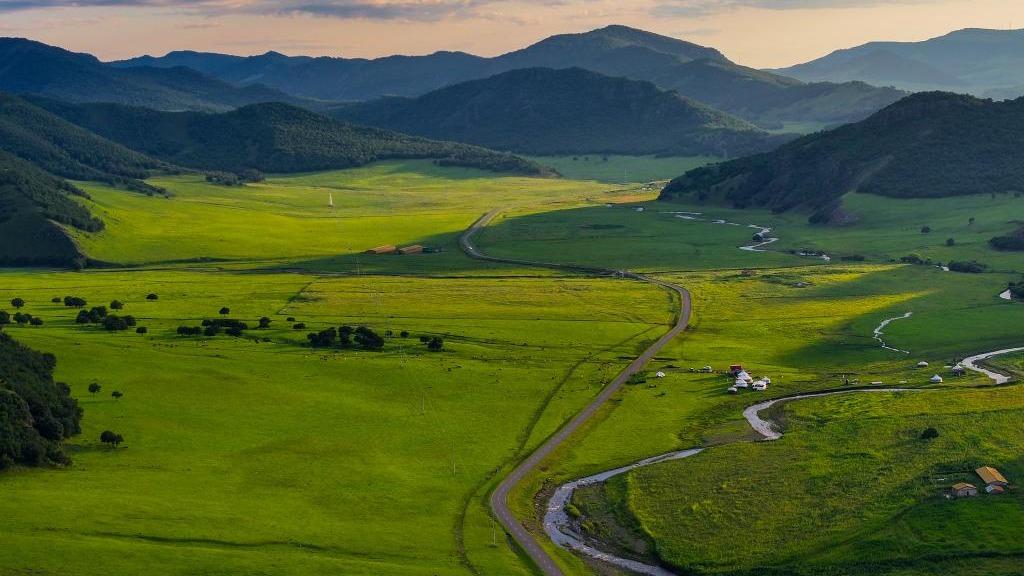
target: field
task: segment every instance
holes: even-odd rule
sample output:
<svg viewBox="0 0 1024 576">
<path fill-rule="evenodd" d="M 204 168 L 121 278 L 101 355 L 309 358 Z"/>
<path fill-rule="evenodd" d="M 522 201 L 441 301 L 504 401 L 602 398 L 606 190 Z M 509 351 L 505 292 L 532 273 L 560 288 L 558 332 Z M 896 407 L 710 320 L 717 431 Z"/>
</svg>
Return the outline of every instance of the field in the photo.
<svg viewBox="0 0 1024 576">
<path fill-rule="evenodd" d="M 722 159 L 711 157 L 676 157 L 597 155 L 579 155 L 575 156 L 542 156 L 529 158 L 540 164 L 554 168 L 565 178 L 576 180 L 592 180 L 609 183 L 644 183 L 671 179 L 693 169 Z"/>
<path fill-rule="evenodd" d="M 617 181 L 647 182 L 696 159 L 550 159 L 569 180 L 504 177 L 421 162 L 381 163 L 353 170 L 271 177 L 264 183 L 229 189 L 187 175 L 156 180 L 172 197 L 152 198 L 85 182 L 107 230 L 75 238 L 101 266 L 78 272 L 31 269 L 0 271 L 0 303 L 20 296 L 45 325 L 5 329 L 21 342 L 58 356 L 58 373 L 85 407 L 84 433 L 69 443 L 74 464 L 66 469 L 20 469 L 2 474 L 0 573 L 136 574 L 157 565 L 166 574 L 530 574 L 534 571 L 493 520 L 485 502 L 498 479 L 574 414 L 671 324 L 675 310 L 668 292 L 640 282 L 472 260 L 461 253 L 456 238 L 482 214 L 497 207 L 503 211 L 475 242 L 486 253 L 510 258 L 643 271 L 689 288 L 695 305 L 691 326 L 647 367 L 647 380 L 627 386 L 513 493 L 513 510 L 535 531 L 543 494 L 559 483 L 678 448 L 714 446 L 696 458 L 647 467 L 576 495 L 592 534 L 614 547 L 695 571 L 744 573 L 765 563 L 818 575 L 849 565 L 849 573 L 941 574 L 972 558 L 974 570 L 1007 575 L 1024 553 L 1012 532 L 1022 519 L 1020 494 L 951 503 L 936 497 L 941 484 L 981 460 L 997 463 L 1010 477 L 1024 477 L 1019 423 L 1024 407 L 1020 386 L 991 388 L 983 375 L 951 376 L 945 365 L 969 354 L 1020 345 L 1024 305 L 997 298 L 1006 283 L 1024 276 L 1024 260 L 988 249 L 987 238 L 1014 229 L 1024 204 L 1012 195 L 906 202 L 851 194 L 846 204 L 861 220 L 848 227 L 812 227 L 802 215 L 653 201 L 657 188 Z M 901 394 L 797 401 L 776 412 L 787 424 L 783 440 L 757 444 L 739 413 L 756 399 L 875 382 L 932 390 Z M 75 311 L 50 299 L 80 295 L 96 306 L 120 298 L 150 333 L 114 333 L 74 323 Z M 306 332 L 361 323 L 389 336 L 382 351 L 319 350 L 306 346 Z M 261 315 L 273 321 L 240 337 L 179 337 L 174 330 L 216 316 L 221 306 L 253 326 Z M 736 361 L 773 380 L 768 393 L 726 394 L 727 377 L 690 371 L 708 364 L 720 371 Z M 372 256 L 362 252 L 375 245 L 415 243 L 441 249 L 437 254 Z M 934 263 L 974 259 L 990 265 L 984 274 L 945 273 Z M 763 252 L 738 249 L 752 242 L 753 225 L 770 227 L 780 239 Z M 579 557 L 546 544 L 569 575 L 593 572 Z M 880 322 L 910 313 L 885 328 L 885 342 L 910 353 L 887 351 L 872 336 Z M 126 438 L 117 450 L 99 445 L 98 434 L 110 428 Z M 1017 354 L 991 363 L 1018 375 L 1024 368 Z M 444 351 L 428 352 L 420 337 L 443 337 Z M 927 444 L 916 437 L 928 425 L 941 435 Z M 933 265 L 900 264 L 912 252 Z M 796 254 L 806 250 L 828 252 L 833 260 Z M 947 377 L 941 387 L 927 384 L 935 372 Z M 851 560 L 885 558 L 875 566 Z"/>
</svg>

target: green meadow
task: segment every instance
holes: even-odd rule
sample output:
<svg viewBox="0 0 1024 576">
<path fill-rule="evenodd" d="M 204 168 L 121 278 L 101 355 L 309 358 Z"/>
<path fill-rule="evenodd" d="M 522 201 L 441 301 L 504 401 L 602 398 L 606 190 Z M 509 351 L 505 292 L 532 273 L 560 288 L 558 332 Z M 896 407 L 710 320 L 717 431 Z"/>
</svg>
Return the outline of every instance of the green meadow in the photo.
<svg viewBox="0 0 1024 576">
<path fill-rule="evenodd" d="M 386 162 L 344 171 L 274 176 L 246 187 L 216 187 L 192 175 L 153 179 L 170 197 L 150 197 L 83 182 L 92 200 L 83 200 L 108 226 L 99 234 L 75 233 L 75 239 L 100 266 L 80 272 L 30 269 L 0 271 L 0 304 L 20 296 L 43 326 L 5 328 L 15 339 L 58 358 L 57 378 L 68 383 L 85 410 L 83 434 L 69 441 L 73 465 L 64 469 L 18 469 L 0 474 L 0 573 L 138 574 L 157 567 L 165 574 L 534 574 L 489 514 L 487 496 L 502 476 L 578 411 L 668 327 L 675 311 L 669 292 L 639 282 L 478 261 L 461 254 L 457 237 L 486 211 L 503 210 L 475 241 L 485 253 L 509 258 L 643 271 L 689 288 L 695 305 L 691 326 L 647 367 L 648 380 L 627 386 L 513 493 L 512 506 L 536 534 L 545 492 L 561 482 L 679 448 L 715 446 L 696 458 L 645 468 L 577 496 L 594 534 L 621 548 L 699 573 L 742 573 L 767 563 L 816 575 L 849 564 L 851 573 L 942 574 L 973 558 L 972 569 L 1006 574 L 1024 552 L 1006 533 L 1021 522 L 1019 494 L 951 503 L 936 497 L 941 484 L 982 459 L 1024 478 L 1019 423 L 1024 406 L 1018 385 L 992 389 L 980 374 L 952 377 L 944 365 L 973 353 L 1021 345 L 1024 304 L 998 299 L 998 293 L 1024 273 L 1021 257 L 988 249 L 987 238 L 1013 230 L 1024 217 L 1020 198 L 1005 195 L 908 202 L 850 194 L 846 205 L 860 220 L 846 227 L 811 227 L 803 215 L 653 201 L 658 189 L 643 185 L 712 159 L 601 157 L 548 158 L 566 179 L 505 177 L 419 162 Z M 823 398 L 785 405 L 786 436 L 774 443 L 756 443 L 740 413 L 756 399 L 875 382 L 928 390 L 897 395 Z M 149 333 L 111 332 L 74 322 L 76 311 L 50 299 L 81 295 L 93 306 L 120 299 Z M 389 336 L 379 352 L 311 349 L 306 333 L 343 325 L 365 325 Z M 182 337 L 174 331 L 217 316 L 221 306 L 251 325 L 266 315 L 271 326 L 239 336 Z M 734 362 L 773 379 L 768 392 L 729 395 L 725 375 L 691 372 L 707 364 L 721 371 Z M 963 274 L 898 261 L 912 252 L 933 263 L 974 259 L 990 265 L 986 274 Z M 440 252 L 408 256 L 364 254 L 382 244 L 424 244 Z M 577 557 L 547 544 L 570 575 L 595 571 Z M 781 238 L 762 252 L 746 251 L 757 224 Z M 872 334 L 881 321 L 910 313 L 885 328 L 885 343 L 910 353 L 883 350 Z M 1020 355 L 993 359 L 992 364 L 1019 375 L 1024 368 Z M 110 429 L 125 436 L 116 450 L 99 445 L 99 432 Z M 419 338 L 442 337 L 445 349 L 431 353 Z M 928 425 L 941 435 L 927 444 L 915 438 Z M 828 252 L 833 261 L 797 255 L 802 249 Z M 851 565 L 850 559 L 878 557 L 889 563 Z M 940 387 L 927 383 L 935 372 L 947 377 Z"/>
<path fill-rule="evenodd" d="M 611 183 L 645 183 L 671 179 L 693 169 L 722 159 L 713 157 L 673 157 L 606 155 L 577 155 L 573 156 L 541 156 L 529 158 L 540 164 L 554 168 L 565 178 L 576 180 L 592 180 Z"/>
</svg>

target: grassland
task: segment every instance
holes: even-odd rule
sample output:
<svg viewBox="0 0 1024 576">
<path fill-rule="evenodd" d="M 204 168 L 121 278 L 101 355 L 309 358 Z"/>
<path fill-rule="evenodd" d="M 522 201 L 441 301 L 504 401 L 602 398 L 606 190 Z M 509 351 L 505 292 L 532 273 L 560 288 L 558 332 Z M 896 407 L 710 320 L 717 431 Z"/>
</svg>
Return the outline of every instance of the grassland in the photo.
<svg viewBox="0 0 1024 576">
<path fill-rule="evenodd" d="M 967 534 L 993 511 L 1019 523 L 1019 516 L 981 499 L 953 509 L 934 499 L 933 473 L 948 465 L 960 471 L 970 454 L 994 460 L 1021 476 L 1019 447 L 1020 388 L 975 390 L 984 377 L 948 378 L 942 389 L 898 398 L 818 399 L 787 408 L 788 434 L 765 455 L 738 414 L 755 396 L 726 394 L 724 376 L 692 373 L 687 368 L 740 362 L 774 379 L 767 396 L 874 381 L 918 387 L 955 357 L 1020 344 L 1024 305 L 996 297 L 1009 280 L 1019 280 L 1024 262 L 985 247 L 988 237 L 1011 230 L 1021 218 L 1020 199 L 1004 196 L 906 202 L 853 195 L 846 202 L 861 221 L 844 228 L 809 226 L 804 215 L 651 202 L 657 190 L 621 185 L 587 165 L 583 181 L 510 178 L 407 161 L 334 172 L 272 177 L 258 185 L 227 189 L 185 176 L 155 180 L 173 193 L 170 199 L 148 198 L 87 183 L 91 206 L 108 224 L 103 233 L 75 235 L 91 258 L 124 267 L 73 273 L 22 269 L 0 272 L 0 303 L 19 295 L 45 325 L 7 329 L 21 342 L 58 355 L 58 372 L 86 407 L 85 432 L 71 443 L 75 464 L 67 470 L 20 470 L 2 475 L 0 573 L 136 574 L 158 565 L 166 574 L 529 574 L 530 569 L 497 529 L 484 503 L 497 478 L 573 414 L 668 325 L 674 311 L 666 293 L 638 283 L 478 262 L 457 251 L 456 236 L 483 212 L 500 206 L 505 211 L 477 239 L 483 251 L 499 256 L 647 271 L 690 288 L 694 298 L 693 325 L 650 365 L 668 376 L 628 387 L 517 491 L 512 504 L 525 522 L 536 522 L 538 493 L 559 482 L 678 448 L 712 444 L 707 469 L 689 460 L 624 476 L 593 499 L 589 509 L 635 530 L 634 536 L 674 564 L 714 571 L 747 570 L 764 549 L 776 565 L 806 561 L 810 572 L 885 553 L 906 576 L 959 570 L 942 547 L 997 573 L 1021 555 L 1017 545 L 998 534 L 955 548 L 963 539 L 938 534 Z M 804 545 L 767 540 L 749 549 L 735 545 L 755 537 L 728 526 L 758 493 L 779 503 L 756 518 L 765 526 L 774 518 L 814 531 L 830 509 L 842 522 Z M 120 298 L 150 333 L 112 333 L 73 323 L 74 311 L 49 301 L 71 293 L 98 305 Z M 322 352 L 303 346 L 306 331 L 359 322 L 393 334 L 382 352 Z M 270 329 L 241 338 L 181 338 L 173 330 L 215 315 L 221 305 L 251 323 L 264 314 L 273 319 Z M 911 251 L 936 261 L 977 259 L 992 266 L 986 274 L 959 274 L 892 262 Z M 441 254 L 373 257 L 358 254 L 372 245 L 413 243 L 444 248 Z M 770 226 L 780 238 L 768 252 L 742 251 L 755 230 L 710 220 Z M 668 159 L 610 159 L 608 170 L 661 170 Z M 886 329 L 886 341 L 912 354 L 882 350 L 871 334 L 881 320 L 914 312 Z M 864 262 L 825 261 L 792 254 L 805 248 L 866 257 Z M 744 492 L 763 467 L 779 468 L 779 486 Z M 943 434 L 925 451 L 909 436 L 927 422 Z M 115 428 L 127 441 L 115 451 L 98 446 L 98 433 Z M 875 501 L 863 487 L 907 460 L 907 469 L 890 475 Z M 590 572 L 576 556 L 552 550 L 572 575 Z M 443 336 L 445 352 L 428 353 L 418 336 Z M 683 492 L 694 495 L 707 517 L 676 505 Z M 1002 358 L 993 363 L 1019 372 L 1020 359 Z M 729 455 L 740 465 L 735 484 L 728 480 Z M 706 222 L 681 219 L 680 211 L 703 212 Z M 306 323 L 309 330 L 291 330 L 287 316 Z M 693 533 L 707 541 L 703 549 L 689 546 Z M 925 372 L 912 367 L 922 358 L 936 367 Z M 94 379 L 104 387 L 96 396 L 85 390 Z M 843 471 L 840 484 L 829 484 L 832 469 Z M 981 433 L 989 419 L 996 433 Z"/>
<path fill-rule="evenodd" d="M 722 159 L 711 157 L 676 157 L 601 155 L 578 155 L 574 156 L 541 156 L 529 158 L 539 164 L 555 168 L 563 177 L 574 180 L 591 180 L 608 183 L 645 183 L 672 179 L 690 170 Z"/>
<path fill-rule="evenodd" d="M 246 574 L 263 570 L 284 574 L 462 574 L 475 553 L 457 544 L 465 508 L 479 486 L 528 443 L 532 431 L 542 436 L 593 394 L 618 365 L 671 318 L 662 294 L 637 283 L 565 278 L 431 279 L 177 272 L 108 272 L 70 273 L 4 272 L 0 298 L 23 297 L 45 326 L 9 329 L 18 340 L 59 357 L 57 377 L 68 382 L 86 410 L 84 433 L 70 446 L 76 465 L 60 471 L 26 470 L 2 476 L 5 545 L 0 556 L 5 572 L 70 570 L 78 574 L 138 573 L 158 561 L 164 573 Z M 301 346 L 306 331 L 293 331 L 285 317 L 293 316 L 315 331 L 329 325 L 365 323 L 379 330 L 411 331 L 411 337 L 389 339 L 383 352 L 323 352 Z M 119 298 L 150 334 L 114 333 L 73 323 L 73 310 L 49 302 L 52 295 L 77 294 L 96 304 Z M 262 314 L 274 319 L 270 329 L 242 338 L 181 338 L 173 330 L 214 315 L 222 304 L 251 323 Z M 522 568 L 513 553 L 496 554 L 473 534 L 485 554 L 481 561 L 489 573 L 514 573 Z M 113 428 L 127 439 L 117 451 L 99 447 L 98 434 Z M 443 335 L 446 351 L 428 354 L 417 335 Z M 104 389 L 92 396 L 85 387 L 96 380 Z M 635 303 L 629 311 L 615 311 L 623 299 Z M 159 294 L 157 302 L 143 299 L 149 291 Z M 108 395 L 113 389 L 125 393 L 118 401 Z"/>
</svg>

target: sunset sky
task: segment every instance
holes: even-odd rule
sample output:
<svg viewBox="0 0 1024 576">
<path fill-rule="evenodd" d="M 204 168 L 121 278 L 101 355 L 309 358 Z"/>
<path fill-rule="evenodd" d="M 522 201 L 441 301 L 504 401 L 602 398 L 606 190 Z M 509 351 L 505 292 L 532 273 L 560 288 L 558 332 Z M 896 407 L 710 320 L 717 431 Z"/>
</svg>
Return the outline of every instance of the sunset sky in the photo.
<svg viewBox="0 0 1024 576">
<path fill-rule="evenodd" d="M 1024 27 L 1024 2 L 1017 0 L 525 0 L 290 0 L 279 2 L 253 0 L 0 0 L 0 35 L 26 37 L 111 59 L 186 49 L 251 55 L 271 50 L 294 54 L 371 57 L 392 54 L 422 54 L 440 50 L 459 50 L 482 55 L 494 55 L 516 49 L 553 34 L 584 31 L 616 22 L 718 48 L 736 62 L 757 67 L 784 66 L 812 59 L 836 49 L 874 40 L 921 40 L 964 27 L 1002 28 Z"/>
</svg>

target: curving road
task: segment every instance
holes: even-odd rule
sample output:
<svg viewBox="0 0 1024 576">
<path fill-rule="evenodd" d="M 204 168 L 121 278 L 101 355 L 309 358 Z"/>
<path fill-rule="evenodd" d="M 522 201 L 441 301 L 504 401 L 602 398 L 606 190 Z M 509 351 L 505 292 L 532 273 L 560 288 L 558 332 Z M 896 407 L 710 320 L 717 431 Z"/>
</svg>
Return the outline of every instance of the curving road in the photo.
<svg viewBox="0 0 1024 576">
<path fill-rule="evenodd" d="M 608 399 L 618 391 L 632 375 L 640 370 L 670 341 L 687 328 L 691 313 L 691 300 L 689 292 L 683 287 L 635 273 L 592 267 L 559 264 L 493 257 L 482 253 L 473 242 L 475 235 L 490 223 L 501 209 L 495 209 L 483 215 L 462 234 L 459 240 L 462 250 L 470 257 L 489 261 L 537 267 L 542 267 L 604 275 L 617 275 L 660 286 L 673 292 L 679 297 L 680 307 L 673 327 L 631 363 L 610 383 L 578 414 L 525 459 L 519 463 L 513 471 L 501 481 L 491 495 L 490 502 L 493 513 L 531 559 L 546 576 L 564 576 L 555 561 L 531 534 L 517 520 L 509 508 L 507 501 L 510 490 L 534 469 L 582 425 L 594 415 Z"/>
</svg>

